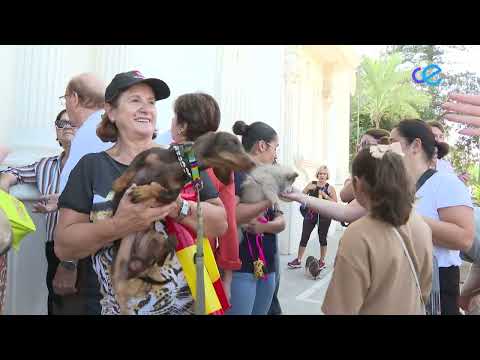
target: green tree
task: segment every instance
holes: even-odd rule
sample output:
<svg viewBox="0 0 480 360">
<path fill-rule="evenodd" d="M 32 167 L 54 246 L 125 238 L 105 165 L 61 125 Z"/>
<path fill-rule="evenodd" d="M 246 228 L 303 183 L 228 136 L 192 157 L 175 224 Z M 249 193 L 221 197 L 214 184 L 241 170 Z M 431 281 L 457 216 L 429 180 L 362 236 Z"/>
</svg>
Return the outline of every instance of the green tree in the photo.
<svg viewBox="0 0 480 360">
<path fill-rule="evenodd" d="M 386 53 L 389 54 L 400 53 L 404 59 L 403 66 L 411 72 L 417 67 L 424 67 L 431 64 L 436 64 L 441 66 L 450 64 L 446 57 L 446 53 L 450 50 L 465 51 L 466 47 L 462 45 L 394 45 L 388 47 Z M 423 108 L 420 112 L 420 118 L 427 120 L 438 119 L 443 112 L 441 105 L 445 100 L 451 84 L 456 81 L 451 78 L 455 75 L 443 71 L 440 76 L 443 80 L 441 86 L 430 86 L 423 84 L 415 84 L 416 88 L 428 94 L 431 98 L 431 102 L 429 106 Z"/>
<path fill-rule="evenodd" d="M 387 48 L 387 54 L 391 54 L 400 52 L 404 60 L 404 66 L 411 71 L 418 66 L 425 66 L 429 64 L 443 65 L 443 71 L 441 76 L 443 80 L 440 86 L 427 86 L 417 85 L 418 89 L 431 96 L 432 101 L 430 105 L 422 110 L 420 114 L 420 118 L 425 120 L 436 119 L 443 123 L 448 133 L 458 130 L 460 126 L 446 124 L 441 117 L 443 110 L 440 105 L 447 100 L 448 93 L 453 92 L 457 92 L 471 94 L 480 94 L 480 78 L 474 73 L 467 71 L 456 73 L 445 71 L 450 63 L 446 55 L 449 50 L 462 51 L 468 50 L 465 46 L 457 45 L 394 45 Z M 451 147 L 450 156 L 453 165 L 457 172 L 470 171 L 475 168 L 472 166 L 478 162 L 479 139 L 470 137 L 459 136 L 454 146 Z M 478 181 L 478 173 L 471 177 Z"/>
<path fill-rule="evenodd" d="M 365 57 L 362 62 L 360 68 L 358 85 L 356 94 L 357 100 L 360 104 L 360 113 L 368 115 L 372 126 L 379 129 L 385 119 L 412 117 L 419 116 L 419 110 L 427 106 L 430 101 L 430 97 L 423 92 L 416 89 L 411 80 L 411 71 L 399 69 L 399 67 L 403 62 L 402 55 L 395 53 L 375 60 Z"/>
</svg>

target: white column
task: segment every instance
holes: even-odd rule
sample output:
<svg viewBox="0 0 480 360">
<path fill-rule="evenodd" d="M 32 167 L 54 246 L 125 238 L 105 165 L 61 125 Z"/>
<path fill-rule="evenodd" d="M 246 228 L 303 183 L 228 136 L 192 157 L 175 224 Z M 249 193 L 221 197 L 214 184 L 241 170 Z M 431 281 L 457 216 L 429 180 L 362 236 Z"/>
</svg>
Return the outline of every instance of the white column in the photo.
<svg viewBox="0 0 480 360">
<path fill-rule="evenodd" d="M 301 134 L 302 120 L 300 116 L 300 111 L 301 107 L 300 100 L 300 72 L 299 63 L 300 59 L 300 46 L 287 46 L 284 55 L 285 59 L 284 64 L 284 114 L 280 133 L 284 136 L 281 142 L 282 152 L 282 163 L 288 166 L 292 166 L 297 159 L 301 156 Z M 288 204 L 283 204 L 284 215 L 287 223 L 287 229 L 283 232 L 279 234 L 279 248 L 280 254 L 291 254 L 297 250 L 299 231 L 301 231 L 301 223 L 298 214 L 298 204 L 293 202 Z"/>
<path fill-rule="evenodd" d="M 15 66 L 11 69 L 15 74 L 15 101 L 10 104 L 14 109 L 15 118 L 9 121 L 9 138 L 6 143 L 13 151 L 2 166 L 19 166 L 34 162 L 42 157 L 59 153 L 60 150 L 55 140 L 54 120 L 61 107 L 58 97 L 64 94 L 67 79 L 66 66 L 67 46 L 17 46 L 15 50 Z M 19 252 L 10 251 L 8 255 L 8 275 L 6 309 L 6 314 L 47 314 L 47 291 L 45 281 L 47 268 L 44 245 L 46 236 L 44 216 L 30 213 L 37 226 L 37 231 L 23 240 Z M 21 199 L 38 197 L 38 191 L 32 186 L 26 184 L 12 188 L 11 194 Z M 26 203 L 27 209 L 31 210 L 31 204 Z"/>
<path fill-rule="evenodd" d="M 245 64 L 248 49 L 244 46 L 233 46 L 227 45 L 218 50 L 217 78 L 216 82 L 217 99 L 222 113 L 221 130 L 231 131 L 233 124 L 238 120 L 242 120 L 248 123 L 250 122 L 249 115 L 249 105 L 247 99 L 248 86 L 252 86 L 252 84 L 248 84 L 248 76 L 249 72 Z"/>
<path fill-rule="evenodd" d="M 139 69 L 130 69 L 130 51 L 136 50 L 134 46 L 120 45 L 100 45 L 95 47 L 95 72 L 108 84 L 117 73 L 126 72 L 132 70 L 141 70 Z"/>
<path fill-rule="evenodd" d="M 14 105 L 15 111 L 15 119 L 11 119 L 9 131 L 11 135 L 7 143 L 14 152 L 6 160 L 6 165 L 19 165 L 34 161 L 40 157 L 57 153 L 59 148 L 55 140 L 54 120 L 61 107 L 58 97 L 64 94 L 66 82 L 65 62 L 66 52 L 66 46 L 45 46 L 18 46 L 15 51 L 17 60 L 15 69 L 16 75 L 15 101 Z"/>
</svg>

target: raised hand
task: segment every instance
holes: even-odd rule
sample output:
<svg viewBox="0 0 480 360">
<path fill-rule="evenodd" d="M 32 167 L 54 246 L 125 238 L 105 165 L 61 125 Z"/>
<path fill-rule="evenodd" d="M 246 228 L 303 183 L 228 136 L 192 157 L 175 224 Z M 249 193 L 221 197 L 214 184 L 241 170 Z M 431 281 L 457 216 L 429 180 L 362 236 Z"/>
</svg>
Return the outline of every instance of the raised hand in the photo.
<svg viewBox="0 0 480 360">
<path fill-rule="evenodd" d="M 447 112 L 443 117 L 449 121 L 464 124 L 471 127 L 462 129 L 459 133 L 463 135 L 474 136 L 480 136 L 480 95 L 450 94 L 448 98 L 449 101 L 443 104 L 442 106 Z"/>
</svg>

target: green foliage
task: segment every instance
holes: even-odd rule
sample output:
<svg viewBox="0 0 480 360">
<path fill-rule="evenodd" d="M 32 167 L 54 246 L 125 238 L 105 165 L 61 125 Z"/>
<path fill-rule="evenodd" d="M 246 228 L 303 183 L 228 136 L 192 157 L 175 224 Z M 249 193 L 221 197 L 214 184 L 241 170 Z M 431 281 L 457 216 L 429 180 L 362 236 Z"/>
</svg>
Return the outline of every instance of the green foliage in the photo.
<svg viewBox="0 0 480 360">
<path fill-rule="evenodd" d="M 467 171 L 470 176 L 469 185 L 471 186 L 472 190 L 472 196 L 474 201 L 477 206 L 480 205 L 480 168 L 478 164 L 473 165 L 472 163 L 469 167 L 468 165 Z"/>
<path fill-rule="evenodd" d="M 360 66 L 357 77 L 357 88 L 351 102 L 350 145 L 350 160 L 353 159 L 360 136 L 368 129 L 374 127 L 390 130 L 400 120 L 405 118 L 418 117 L 430 103 L 430 96 L 420 90 L 416 89 L 411 79 L 411 70 L 400 69 L 403 62 L 401 54 L 393 53 L 376 60 L 364 57 Z"/>
<path fill-rule="evenodd" d="M 359 97 L 361 113 L 368 114 L 371 121 L 371 127 L 380 128 L 384 119 L 387 119 L 419 116 L 418 110 L 422 108 L 427 107 L 430 101 L 430 97 L 414 87 L 411 78 L 411 74 L 409 70 L 402 70 L 398 68 L 403 62 L 401 55 L 395 53 L 376 60 L 368 58 L 364 58 L 360 67 L 358 84 L 356 96 Z"/>
<path fill-rule="evenodd" d="M 443 123 L 448 134 L 457 131 L 461 126 L 443 122 L 441 118 L 444 111 L 440 105 L 445 102 L 449 93 L 454 92 L 473 94 L 480 94 L 480 78 L 474 73 L 467 71 L 460 73 L 452 73 L 445 70 L 448 66 L 447 52 L 452 50 L 457 51 L 465 51 L 467 47 L 459 45 L 394 45 L 388 47 L 386 52 L 379 60 L 363 59 L 359 71 L 360 77 L 357 82 L 357 91 L 351 102 L 351 121 L 350 152 L 352 158 L 355 153 L 358 136 L 370 127 L 377 126 L 390 130 L 397 122 L 406 117 L 416 117 L 426 120 L 436 119 Z M 479 160 L 480 139 L 476 137 L 459 136 L 455 144 L 451 146 L 449 156 L 455 169 L 459 173 L 472 168 Z M 442 66 L 443 70 L 441 76 L 444 82 L 439 86 L 428 86 L 414 83 L 411 79 L 411 74 L 414 68 L 420 66 L 426 66 L 433 63 Z M 472 180 L 471 184 L 480 196 L 480 184 L 477 171 L 475 178 L 476 184 Z M 360 99 L 360 114 L 358 114 L 358 103 Z"/>
</svg>

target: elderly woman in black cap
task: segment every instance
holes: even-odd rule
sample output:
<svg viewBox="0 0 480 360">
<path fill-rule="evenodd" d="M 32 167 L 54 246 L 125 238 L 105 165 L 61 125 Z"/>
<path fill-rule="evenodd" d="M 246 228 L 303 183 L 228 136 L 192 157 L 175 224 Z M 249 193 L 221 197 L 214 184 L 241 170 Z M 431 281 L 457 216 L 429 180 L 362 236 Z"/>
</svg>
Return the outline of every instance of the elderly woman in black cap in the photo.
<svg viewBox="0 0 480 360">
<path fill-rule="evenodd" d="M 120 309 L 113 290 L 111 272 L 114 253 L 113 242 L 130 234 L 147 230 L 153 222 L 164 219 L 167 215 L 177 220 L 180 224 L 191 225 L 196 219 L 196 203 L 182 200 L 157 207 L 148 207 L 143 203 L 133 204 L 128 196 L 123 197 L 116 212 L 112 217 L 113 182 L 123 173 L 134 158 L 141 152 L 157 145 L 153 142 L 157 116 L 156 101 L 166 98 L 171 94 L 167 84 L 161 80 L 152 78 L 145 78 L 139 71 L 117 74 L 107 88 L 105 95 L 105 112 L 96 133 L 103 141 L 115 143 L 109 150 L 84 156 L 72 171 L 65 189 L 59 200 L 60 218 L 56 231 L 55 250 L 59 258 L 65 260 L 81 259 L 92 254 L 93 266 L 100 282 L 102 314 L 120 314 Z M 129 303 L 129 307 L 135 314 L 188 314 L 193 312 L 193 299 L 180 264 L 176 255 L 163 264 L 165 280 L 163 285 L 154 285 L 145 298 L 134 298 Z M 215 237 L 223 234 L 227 227 L 225 210 L 212 185 L 202 176 L 204 183 L 201 195 L 205 226 L 205 237 Z M 186 204 L 190 209 L 187 216 L 181 213 Z"/>
</svg>

